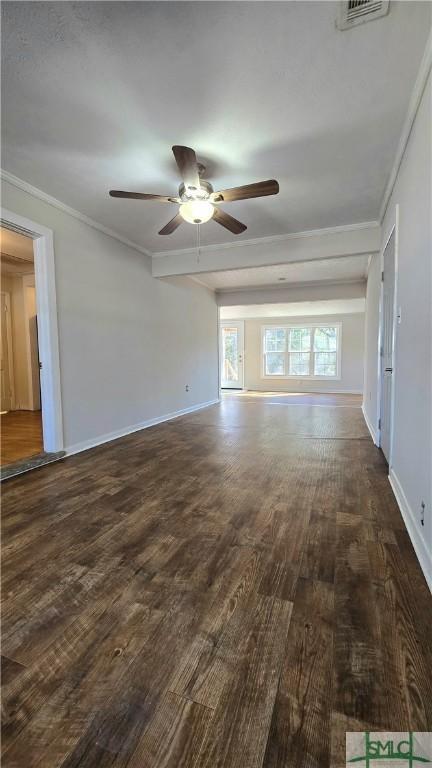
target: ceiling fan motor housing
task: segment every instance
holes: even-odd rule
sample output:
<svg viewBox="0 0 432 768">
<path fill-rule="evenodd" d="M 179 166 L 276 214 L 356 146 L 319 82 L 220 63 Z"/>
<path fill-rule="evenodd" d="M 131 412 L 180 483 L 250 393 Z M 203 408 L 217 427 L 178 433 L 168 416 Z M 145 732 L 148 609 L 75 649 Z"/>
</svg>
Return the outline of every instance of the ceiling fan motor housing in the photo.
<svg viewBox="0 0 432 768">
<path fill-rule="evenodd" d="M 191 200 L 207 200 L 213 192 L 213 186 L 208 182 L 200 179 L 200 188 L 195 189 L 191 187 L 186 187 L 184 183 L 181 183 L 179 187 L 179 197 L 183 202 L 187 202 Z"/>
</svg>

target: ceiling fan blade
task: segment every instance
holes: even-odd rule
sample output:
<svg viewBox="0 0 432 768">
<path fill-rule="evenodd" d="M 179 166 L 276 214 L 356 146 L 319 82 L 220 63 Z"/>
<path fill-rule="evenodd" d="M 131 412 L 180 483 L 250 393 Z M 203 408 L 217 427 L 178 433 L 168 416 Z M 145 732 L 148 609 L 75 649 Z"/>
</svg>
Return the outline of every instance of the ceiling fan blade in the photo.
<svg viewBox="0 0 432 768">
<path fill-rule="evenodd" d="M 228 202 L 259 197 L 277 194 L 279 191 L 279 183 L 275 180 L 268 180 L 260 182 L 254 183 L 216 192 L 214 193 L 212 201 L 215 202 Z"/>
<path fill-rule="evenodd" d="M 195 151 L 192 149 L 184 146 L 174 145 L 172 148 L 180 173 L 186 187 L 193 190 L 200 188 L 200 183 L 198 171 L 198 166 Z"/>
<path fill-rule="evenodd" d="M 237 235 L 243 232 L 247 229 L 246 225 L 242 224 L 241 222 L 234 218 L 224 211 L 218 208 L 215 208 L 213 218 L 216 222 L 224 227 L 233 233 Z"/>
<path fill-rule="evenodd" d="M 136 192 L 131 192 L 116 190 L 110 190 L 108 194 L 112 197 L 132 199 L 147 200 L 152 200 L 161 202 L 174 203 L 179 203 L 180 199 L 177 197 L 171 197 L 153 194 L 140 193 Z"/>
<path fill-rule="evenodd" d="M 168 235 L 174 232 L 180 225 L 184 221 L 181 215 L 178 213 L 159 231 L 158 235 Z"/>
</svg>

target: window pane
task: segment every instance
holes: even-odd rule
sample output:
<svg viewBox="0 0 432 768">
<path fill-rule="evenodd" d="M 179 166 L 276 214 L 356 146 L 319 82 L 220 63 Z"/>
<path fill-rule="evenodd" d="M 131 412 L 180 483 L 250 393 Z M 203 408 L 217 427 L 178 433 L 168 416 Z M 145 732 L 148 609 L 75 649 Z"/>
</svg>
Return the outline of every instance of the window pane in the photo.
<svg viewBox="0 0 432 768">
<path fill-rule="evenodd" d="M 310 343 L 311 329 L 307 328 L 304 329 L 300 328 L 294 328 L 289 330 L 289 349 L 293 351 L 310 351 Z"/>
<path fill-rule="evenodd" d="M 291 352 L 289 358 L 289 371 L 290 375 L 309 375 L 310 355 L 309 353 L 303 353 Z"/>
<path fill-rule="evenodd" d="M 315 357 L 314 374 L 321 376 L 337 376 L 337 367 L 336 352 L 316 352 Z"/>
<path fill-rule="evenodd" d="M 285 371 L 285 356 L 283 353 L 275 352 L 270 352 L 265 355 L 265 365 L 266 375 L 284 375 Z"/>
<path fill-rule="evenodd" d="M 315 351 L 319 352 L 322 351 L 336 351 L 337 347 L 337 331 L 335 327 L 320 327 L 315 329 L 314 344 Z"/>
<path fill-rule="evenodd" d="M 281 352 L 285 351 L 286 345 L 286 333 L 285 329 L 281 328 L 274 328 L 265 330 L 264 345 L 264 351 L 270 352 L 275 351 Z"/>
</svg>

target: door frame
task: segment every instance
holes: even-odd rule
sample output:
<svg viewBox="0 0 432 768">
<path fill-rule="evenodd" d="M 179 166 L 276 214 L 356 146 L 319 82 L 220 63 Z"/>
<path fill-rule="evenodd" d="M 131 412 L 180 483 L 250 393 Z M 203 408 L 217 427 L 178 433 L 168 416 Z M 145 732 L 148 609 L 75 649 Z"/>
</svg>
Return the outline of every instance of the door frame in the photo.
<svg viewBox="0 0 432 768">
<path fill-rule="evenodd" d="M 8 348 L 8 367 L 10 391 L 11 410 L 14 410 L 15 404 L 15 392 L 14 371 L 13 348 L 12 336 L 11 319 L 11 296 L 9 291 L 2 290 L 1 292 L 5 297 L 5 304 L 7 307 L 6 328 L 6 332 Z"/>
<path fill-rule="evenodd" d="M 242 337 L 243 345 L 241 353 L 242 357 L 242 374 L 241 381 L 239 381 L 240 386 L 232 389 L 235 391 L 245 391 L 244 383 L 245 381 L 245 324 L 244 319 L 219 319 L 219 331 L 218 335 L 219 339 L 219 386 L 220 390 L 229 391 L 229 388 L 222 388 L 222 351 L 223 347 L 221 342 L 222 330 L 222 325 L 234 323 L 242 326 Z"/>
<path fill-rule="evenodd" d="M 40 375 L 43 436 L 43 444 L 45 452 L 58 452 L 64 449 L 60 367 L 55 276 L 55 265 L 53 231 L 42 225 L 1 207 L 1 226 L 29 237 L 33 240 L 36 299 L 38 322 L 38 342 L 41 365 Z"/>
<path fill-rule="evenodd" d="M 394 232 L 394 284 L 393 307 L 392 340 L 392 365 L 393 369 L 391 381 L 390 410 L 390 422 L 389 455 L 388 460 L 389 472 L 392 467 L 394 428 L 395 390 L 395 382 L 397 369 L 396 360 L 396 328 L 398 320 L 397 306 L 398 296 L 398 262 L 399 240 L 399 204 L 395 204 L 394 215 L 392 216 L 382 242 L 383 243 L 380 252 L 380 264 L 381 278 L 380 291 L 379 314 L 378 352 L 377 399 L 377 422 L 376 426 L 377 440 L 377 445 L 381 448 L 381 437 L 382 397 L 381 352 L 383 337 L 383 326 L 384 322 L 383 313 L 383 293 L 384 253 L 392 235 Z"/>
</svg>

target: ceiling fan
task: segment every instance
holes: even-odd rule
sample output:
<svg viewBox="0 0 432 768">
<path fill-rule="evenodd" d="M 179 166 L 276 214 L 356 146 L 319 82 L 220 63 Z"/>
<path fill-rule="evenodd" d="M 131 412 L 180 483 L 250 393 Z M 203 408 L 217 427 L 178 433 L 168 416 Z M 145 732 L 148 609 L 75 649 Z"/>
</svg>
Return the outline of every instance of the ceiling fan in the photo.
<svg viewBox="0 0 432 768">
<path fill-rule="evenodd" d="M 170 196 L 113 190 L 108 193 L 113 197 L 155 201 L 178 204 L 180 211 L 160 230 L 159 235 L 168 235 L 174 232 L 183 221 L 196 224 L 204 223 L 212 219 L 234 234 L 238 235 L 246 230 L 246 226 L 218 207 L 218 203 L 229 202 L 277 194 L 280 186 L 276 180 L 269 180 L 255 183 L 215 192 L 211 184 L 202 178 L 205 171 L 205 166 L 198 162 L 194 150 L 188 147 L 176 145 L 172 148 L 177 165 L 183 180 L 179 187 L 178 196 Z"/>
</svg>

